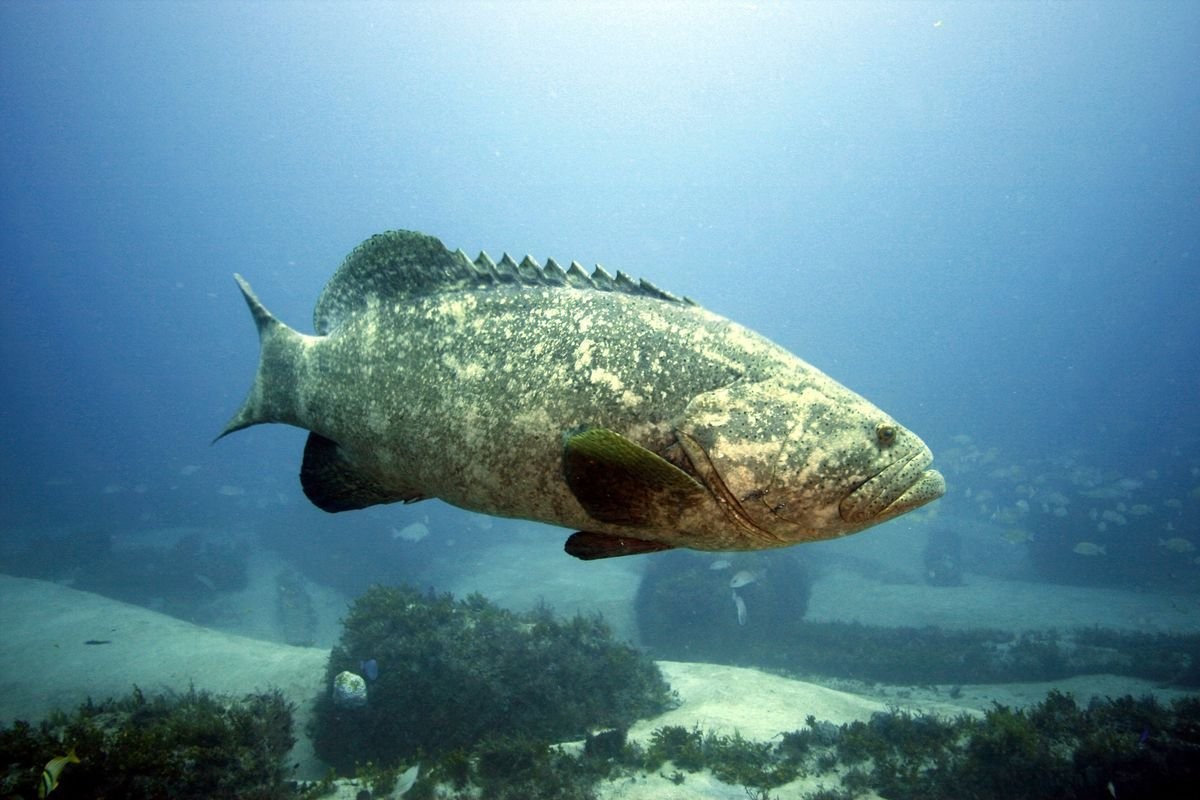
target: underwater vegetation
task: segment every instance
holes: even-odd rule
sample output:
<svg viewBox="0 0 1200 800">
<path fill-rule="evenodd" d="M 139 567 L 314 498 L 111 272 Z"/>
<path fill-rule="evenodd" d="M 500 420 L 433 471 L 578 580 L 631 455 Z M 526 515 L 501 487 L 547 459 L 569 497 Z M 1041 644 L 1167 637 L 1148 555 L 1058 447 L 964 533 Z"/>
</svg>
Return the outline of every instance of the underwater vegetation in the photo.
<svg viewBox="0 0 1200 800">
<path fill-rule="evenodd" d="M 726 783 L 764 789 L 768 789 L 786 784 L 801 775 L 801 765 L 794 759 L 776 757 L 777 745 L 769 742 L 757 742 L 745 739 L 738 734 L 730 736 L 676 726 L 665 726 L 653 732 L 648 746 L 645 750 L 642 768 L 652 772 L 661 769 L 669 761 L 675 768 L 692 772 L 707 768 L 720 780 Z"/>
<path fill-rule="evenodd" d="M 587 738 L 580 752 L 517 736 L 491 737 L 467 750 L 454 750 L 435 762 L 406 796 L 404 800 L 464 800 L 481 797 L 491 800 L 588 800 L 595 797 L 598 782 L 605 779 L 646 780 L 646 774 L 661 771 L 669 761 L 672 773 L 669 779 L 678 785 L 686 780 L 683 770 L 694 772 L 708 767 L 721 780 L 734 785 L 771 787 L 785 784 L 799 775 L 796 766 L 772 757 L 776 745 L 675 726 L 667 726 L 654 731 L 648 746 L 627 742 L 624 729 L 612 729 Z"/>
<path fill-rule="evenodd" d="M 472 748 L 447 753 L 428 770 L 404 798 L 418 800 L 433 798 L 556 798 L 578 800 L 594 797 L 597 782 L 604 779 L 639 781 L 655 775 L 686 788 L 689 775 L 706 769 L 724 783 L 745 788 L 747 797 L 764 798 L 800 777 L 820 776 L 826 788 L 805 795 L 805 800 L 844 800 L 871 795 L 896 800 L 1012 798 L 1016 800 L 1085 800 L 1118 797 L 1192 798 L 1200 788 L 1200 698 L 1183 698 L 1165 706 L 1150 697 L 1095 700 L 1081 708 L 1070 695 L 1051 691 L 1042 702 L 1022 711 L 998 704 L 983 715 L 948 718 L 896 709 L 875 714 L 870 720 L 838 725 L 809 716 L 802 727 L 764 742 L 681 726 L 657 727 L 644 744 L 626 742 L 622 732 L 601 746 L 591 736 L 579 754 L 520 737 L 493 737 Z"/>
<path fill-rule="evenodd" d="M 45 764 L 72 751 L 79 759 L 62 768 L 51 797 L 55 800 L 104 797 L 137 800 L 154 798 L 207 799 L 220 797 L 268 800 L 293 796 L 284 759 L 295 742 L 292 733 L 292 707 L 278 691 L 250 694 L 238 700 L 199 691 L 148 697 L 136 688 L 128 697 L 84 704 L 72 713 L 57 711 L 38 726 L 19 721 L 0 732 L 0 798 L 35 798 Z"/>
<path fill-rule="evenodd" d="M 590 800 L 595 797 L 594 787 L 600 780 L 617 774 L 622 759 L 627 752 L 622 731 L 617 757 L 587 749 L 576 755 L 541 741 L 519 736 L 501 735 L 487 738 L 467 750 L 456 750 L 447 754 L 404 796 L 406 800 L 432 800 L 436 798 L 470 800 L 481 797 L 490 800 Z"/>
<path fill-rule="evenodd" d="M 1058 680 L 1076 675 L 1104 673 L 1134 677 L 1185 687 L 1200 687 L 1200 635 L 1132 632 L 1098 628 L 1015 632 L 986 629 L 948 630 L 935 627 L 883 627 L 851 622 L 817 622 L 803 620 L 811 591 L 809 573 L 797 556 L 787 551 L 717 555 L 672 550 L 649 562 L 634 603 L 641 640 L 654 658 L 761 667 L 804 678 L 816 675 L 898 684 L 975 683 Z M 951 583 L 958 580 L 959 541 L 951 531 L 930 539 L 928 555 L 937 573 L 927 580 Z"/>
<path fill-rule="evenodd" d="M 640 782 L 654 776 L 686 787 L 689 775 L 706 769 L 724 783 L 745 788 L 747 797 L 764 798 L 800 777 L 818 776 L 827 787 L 805 795 L 805 800 L 849 800 L 870 795 L 895 800 L 938 798 L 1037 800 L 1101 800 L 1115 797 L 1194 798 L 1200 790 L 1200 697 L 1181 698 L 1165 705 L 1152 698 L 1095 699 L 1083 707 L 1070 696 L 1053 690 L 1039 703 L 1023 710 L 997 704 L 983 714 L 947 718 L 895 708 L 865 720 L 838 725 L 809 716 L 801 726 L 764 742 L 682 726 L 657 727 L 643 744 L 627 741 L 624 727 L 587 734 L 582 746 L 562 746 L 516 731 L 499 731 L 423 760 L 419 778 L 403 795 L 406 800 L 592 800 L 601 780 Z M 279 692 L 253 694 L 237 700 L 196 691 L 149 697 L 136 690 L 128 697 L 84 704 L 72 713 L 56 712 L 37 727 L 21 721 L 0 731 L 0 798 L 34 798 L 44 770 L 56 772 L 52 798 L 227 798 L 255 800 L 318 798 L 333 790 L 332 778 L 309 786 L 290 782 L 283 759 L 292 747 L 292 709 Z M 367 790 L 359 796 L 392 797 L 402 768 L 367 764 L 354 771 Z"/>
<path fill-rule="evenodd" d="M 889 800 L 913 800 L 930 797 L 1039 799 L 1052 798 L 1193 797 L 1200 786 L 1200 698 L 1183 698 L 1165 707 L 1152 698 L 1098 700 L 1082 708 L 1070 696 L 1052 690 L 1042 702 L 1024 711 L 997 704 L 981 718 L 963 716 L 950 721 L 923 714 L 894 711 L 840 727 L 835 747 L 840 762 L 856 766 L 843 777 L 843 785 L 855 790 L 870 788 Z M 789 735 L 801 741 L 807 731 Z"/>
<path fill-rule="evenodd" d="M 771 651 L 760 652 L 762 663 L 796 673 L 811 673 L 893 683 L 990 683 L 1057 680 L 1076 675 L 1105 673 L 1139 678 L 1188 687 L 1200 686 L 1200 636 L 1192 634 L 1150 634 L 1102 629 L 1052 630 L 1017 633 L 983 629 L 955 631 L 936 628 L 890 628 L 849 623 L 806 623 L 795 640 L 777 647 L 773 662 Z"/>
<path fill-rule="evenodd" d="M 982 683 L 1059 680 L 1070 676 L 1102 673 L 1134 677 L 1185 687 L 1200 687 L 1200 635 L 1132 632 L 1098 628 L 1017 632 L 984 629 L 948 630 L 931 626 L 922 628 L 873 626 L 860 623 L 793 621 L 785 635 L 772 636 L 768 630 L 754 636 L 719 638 L 704 633 L 704 622 L 693 620 L 698 632 L 690 643 L 670 634 L 651 639 L 643 629 L 643 640 L 654 658 L 699 661 L 766 668 L 801 677 L 817 675 L 897 684 Z"/>
<path fill-rule="evenodd" d="M 521 614 L 499 608 L 478 594 L 459 601 L 450 595 L 424 594 L 410 588 L 375 586 L 350 607 L 339 644 L 332 650 L 326 672 L 326 687 L 343 671 L 358 673 L 369 661 L 376 678 L 367 683 L 367 702 L 359 708 L 338 706 L 331 691 L 317 699 L 312 733 L 317 755 L 346 774 L 363 762 L 392 765 L 469 748 L 476 743 L 503 736 L 543 743 L 579 739 L 595 728 L 625 727 L 635 720 L 662 712 L 674 701 L 668 686 L 652 661 L 636 649 L 613 640 L 610 630 L 598 616 L 557 619 L 547 607 Z"/>
</svg>

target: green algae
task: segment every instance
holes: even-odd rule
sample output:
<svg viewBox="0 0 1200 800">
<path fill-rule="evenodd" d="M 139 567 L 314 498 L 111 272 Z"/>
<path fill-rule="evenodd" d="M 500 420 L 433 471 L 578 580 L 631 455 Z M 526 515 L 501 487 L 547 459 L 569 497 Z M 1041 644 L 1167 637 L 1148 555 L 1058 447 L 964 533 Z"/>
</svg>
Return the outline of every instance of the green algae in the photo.
<svg viewBox="0 0 1200 800">
<path fill-rule="evenodd" d="M 238 700 L 197 690 L 148 696 L 136 689 L 127 697 L 99 702 L 88 701 L 73 712 L 56 711 L 37 727 L 20 721 L 0 732 L 0 764 L 7 766 L 0 783 L 0 797 L 33 797 L 45 762 L 73 747 L 81 762 L 64 769 L 53 795 L 56 800 L 103 797 L 140 798 L 196 798 L 231 797 L 264 800 L 293 796 L 284 759 L 293 745 L 291 706 L 278 691 L 250 694 Z"/>
<path fill-rule="evenodd" d="M 662 712 L 673 702 L 670 692 L 657 667 L 637 649 L 617 642 L 599 616 L 559 619 L 545 607 L 524 614 L 501 609 L 477 594 L 458 601 L 449 595 L 425 594 L 409 588 L 374 587 L 357 600 L 346 617 L 342 638 L 331 654 L 326 673 L 327 685 L 343 670 L 357 671 L 362 660 L 375 659 L 379 678 L 369 685 L 367 706 L 357 709 L 338 708 L 327 692 L 317 700 L 312 733 L 317 755 L 347 774 L 364 761 L 390 766 L 438 757 L 501 735 L 541 743 L 580 739 L 596 728 L 626 727 L 635 720 Z"/>
</svg>

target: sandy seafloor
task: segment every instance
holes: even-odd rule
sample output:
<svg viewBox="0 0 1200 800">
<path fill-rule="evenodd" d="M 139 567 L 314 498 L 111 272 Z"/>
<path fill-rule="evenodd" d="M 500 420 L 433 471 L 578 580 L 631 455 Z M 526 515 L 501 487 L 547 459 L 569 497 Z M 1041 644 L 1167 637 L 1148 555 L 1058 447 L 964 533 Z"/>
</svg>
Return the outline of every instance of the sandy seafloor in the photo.
<svg viewBox="0 0 1200 800">
<path fill-rule="evenodd" d="M 316 647 L 280 645 L 273 615 L 277 588 L 272 577 L 288 563 L 278 554 L 260 550 L 251 558 L 249 588 L 223 598 L 209 613 L 210 628 L 54 583 L 0 575 L 0 724 L 39 719 L 53 708 L 71 708 L 86 699 L 128 694 L 134 684 L 144 691 L 200 689 L 239 695 L 256 689 L 279 688 L 297 705 L 296 778 L 314 779 L 325 773 L 304 733 L 311 701 L 320 691 L 327 657 L 348 599 L 313 584 L 310 591 L 318 617 Z M 1099 625 L 1127 630 L 1200 632 L 1200 611 L 1195 595 L 1061 586 L 966 573 L 962 587 L 930 587 L 911 577 L 916 561 L 903 543 L 903 530 L 880 539 L 861 536 L 817 546 L 825 565 L 816 575 L 807 618 L 888 625 L 1039 630 Z M 841 724 L 893 706 L 953 715 L 988 708 L 995 702 L 1019 706 L 1039 701 L 1054 687 L 1078 697 L 1154 694 L 1164 701 L 1185 692 L 1130 678 L 1095 674 L 1052 683 L 960 686 L 951 697 L 949 687 L 865 685 L 831 679 L 819 685 L 743 668 L 694 663 L 660 662 L 662 671 L 683 702 L 679 708 L 634 726 L 629 736 L 643 740 L 658 726 L 674 724 L 765 740 L 802 727 L 807 715 Z M 476 590 L 504 606 L 522 610 L 544 601 L 561 614 L 600 611 L 620 638 L 636 640 L 633 603 L 643 565 L 638 558 L 586 563 L 567 558 L 553 529 L 533 528 L 499 536 L 494 544 L 456 555 L 453 571 L 439 577 L 438 588 L 462 596 Z M 601 786 L 601 797 L 644 798 L 745 798 L 744 787 L 726 786 L 702 772 L 676 786 L 658 774 Z M 821 778 L 810 777 L 771 792 L 774 798 L 798 797 L 823 785 Z M 109 644 L 87 645 L 87 640 L 107 640 Z"/>
</svg>

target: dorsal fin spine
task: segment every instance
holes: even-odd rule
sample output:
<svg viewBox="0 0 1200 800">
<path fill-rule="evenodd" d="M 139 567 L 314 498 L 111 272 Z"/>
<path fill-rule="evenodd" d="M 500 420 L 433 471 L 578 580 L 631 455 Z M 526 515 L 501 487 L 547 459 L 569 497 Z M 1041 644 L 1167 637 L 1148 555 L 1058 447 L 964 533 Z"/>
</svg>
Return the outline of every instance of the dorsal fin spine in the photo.
<svg viewBox="0 0 1200 800">
<path fill-rule="evenodd" d="M 496 273 L 497 279 L 500 284 L 508 285 L 520 283 L 520 276 L 519 265 L 505 252 L 497 266 Z"/>
<path fill-rule="evenodd" d="M 631 279 L 629 275 L 622 271 L 618 271 L 614 282 L 617 290 L 627 293 L 637 293 L 639 288 L 638 284 Z"/>
<path fill-rule="evenodd" d="M 547 284 L 560 287 L 567 285 L 567 278 L 566 274 L 561 267 L 553 258 L 549 258 L 542 272 L 543 278 Z"/>
<path fill-rule="evenodd" d="M 474 263 L 479 270 L 489 273 L 494 273 L 496 267 L 495 263 L 485 251 L 481 251 Z"/>
<path fill-rule="evenodd" d="M 541 282 L 541 265 L 536 262 L 530 255 L 526 255 L 522 261 L 517 265 L 517 273 L 522 283 L 537 285 Z"/>
<path fill-rule="evenodd" d="M 327 284 L 314 310 L 314 329 L 318 335 L 327 335 L 347 317 L 367 307 L 372 298 L 396 299 L 454 291 L 518 286 L 569 287 L 574 289 L 616 292 L 693 305 L 688 298 L 679 298 L 644 281 L 638 281 L 619 271 L 615 279 L 599 264 L 590 275 L 575 261 L 565 272 L 552 258 L 544 267 L 528 256 L 519 264 L 506 254 L 496 264 L 483 250 L 473 262 L 461 250 L 451 251 L 434 237 L 409 231 L 390 231 L 372 237 L 355 248 Z"/>
<path fill-rule="evenodd" d="M 613 278 L 601 265 L 597 264 L 591 276 L 591 281 L 595 288 L 605 291 L 614 291 L 614 283 Z"/>
<path fill-rule="evenodd" d="M 580 289 L 593 288 L 591 280 L 587 273 L 578 262 L 572 261 L 566 275 L 567 282 L 571 287 Z"/>
</svg>

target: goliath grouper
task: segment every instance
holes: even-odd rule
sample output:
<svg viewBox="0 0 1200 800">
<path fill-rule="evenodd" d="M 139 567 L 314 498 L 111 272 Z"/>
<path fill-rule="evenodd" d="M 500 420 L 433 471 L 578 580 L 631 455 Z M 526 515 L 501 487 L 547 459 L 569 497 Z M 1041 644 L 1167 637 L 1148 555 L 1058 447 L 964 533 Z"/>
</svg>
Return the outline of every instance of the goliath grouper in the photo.
<svg viewBox="0 0 1200 800">
<path fill-rule="evenodd" d="M 434 497 L 473 511 L 575 528 L 564 549 L 576 558 L 593 559 L 685 547 L 709 551 L 767 549 L 846 535 L 887 520 L 942 496 L 945 485 L 924 442 L 874 405 L 774 343 L 693 303 L 623 274 L 526 260 L 495 263 L 483 252 L 474 262 L 432 237 L 412 232 L 389 232 L 370 238 L 351 253 L 325 288 L 315 307 L 315 337 L 298 333 L 272 317 L 241 276 L 235 276 L 256 322 L 261 342 L 260 362 L 250 395 L 220 436 L 260 423 L 282 422 L 309 430 L 300 476 L 304 493 L 319 508 L 333 512 Z"/>
</svg>

